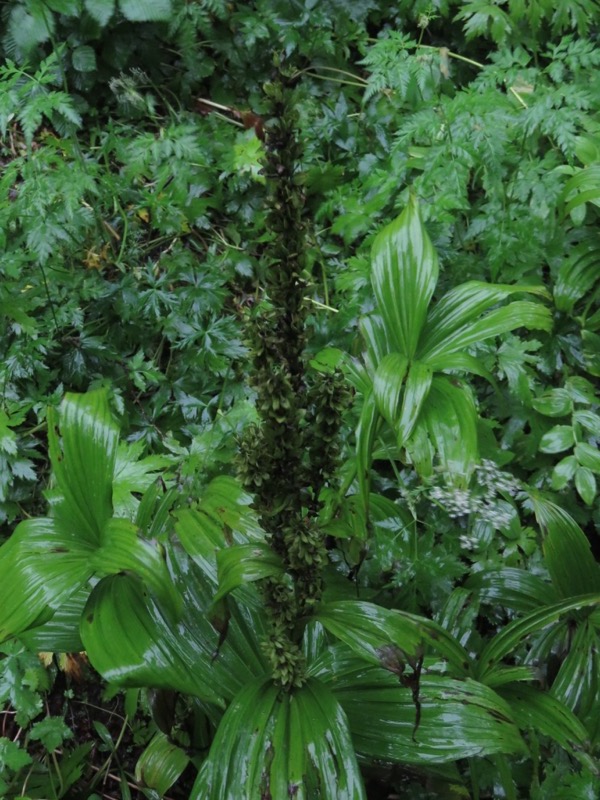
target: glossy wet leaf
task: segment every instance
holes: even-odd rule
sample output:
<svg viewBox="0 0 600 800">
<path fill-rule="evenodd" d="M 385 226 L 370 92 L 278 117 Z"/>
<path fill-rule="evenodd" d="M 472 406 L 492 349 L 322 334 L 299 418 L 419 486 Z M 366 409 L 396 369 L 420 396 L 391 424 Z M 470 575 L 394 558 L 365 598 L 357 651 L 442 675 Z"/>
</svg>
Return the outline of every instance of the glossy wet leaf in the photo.
<svg viewBox="0 0 600 800">
<path fill-rule="evenodd" d="M 476 674 L 479 680 L 485 681 L 497 665 L 527 637 L 551 625 L 573 611 L 583 609 L 591 609 L 600 604 L 600 593 L 595 593 L 569 598 L 530 613 L 519 619 L 512 621 L 485 646 L 478 660 Z"/>
<path fill-rule="evenodd" d="M 94 570 L 92 563 L 94 547 L 79 536 L 79 530 L 65 527 L 61 520 L 40 518 L 27 520 L 21 523 L 10 538 L 0 549 L 0 641 L 10 636 L 47 622 L 58 608 L 87 583 Z"/>
<path fill-rule="evenodd" d="M 585 467 L 578 467 L 575 472 L 575 486 L 578 493 L 581 498 L 587 506 L 592 506 L 597 493 L 597 484 L 595 475 L 591 470 Z"/>
<path fill-rule="evenodd" d="M 135 779 L 143 786 L 155 790 L 161 798 L 181 775 L 189 762 L 189 758 L 185 751 L 170 741 L 164 733 L 156 733 L 138 760 L 135 769 Z"/>
<path fill-rule="evenodd" d="M 509 707 L 496 692 L 472 680 L 457 680 L 444 676 L 422 673 L 419 684 L 420 720 L 416 728 L 417 712 L 412 689 L 401 685 L 399 678 L 392 672 L 365 664 L 345 647 L 337 646 L 329 649 L 313 667 L 312 673 L 328 684 L 346 712 L 356 749 L 362 759 L 377 761 L 388 761 L 412 764 L 440 763 L 469 756 L 503 752 L 523 753 L 525 748 Z"/>
<path fill-rule="evenodd" d="M 582 467 L 586 468 L 600 475 L 600 452 L 597 447 L 594 447 L 586 443 L 579 443 L 575 445 L 574 454 L 578 462 Z"/>
<path fill-rule="evenodd" d="M 538 576 L 523 569 L 505 567 L 500 569 L 480 572 L 470 578 L 467 584 L 468 588 L 473 588 L 482 603 L 501 606 L 521 613 L 532 611 L 542 606 L 551 604 L 557 600 L 556 593 L 553 586 Z"/>
<path fill-rule="evenodd" d="M 552 683 L 551 690 L 552 696 L 557 698 L 570 709 L 581 716 L 593 713 L 598 701 L 598 691 L 600 675 L 600 661 L 599 650 L 600 640 L 598 627 L 589 618 L 579 624 L 575 630 L 569 632 L 569 648 Z"/>
<path fill-rule="evenodd" d="M 398 416 L 400 407 L 399 403 L 408 366 L 407 358 L 397 353 L 390 353 L 383 357 L 376 369 L 373 381 L 373 393 L 379 412 L 390 425 L 394 426 Z"/>
<path fill-rule="evenodd" d="M 372 250 L 372 282 L 378 309 L 384 321 L 387 334 L 394 350 L 410 358 L 414 356 L 427 314 L 427 309 L 438 279 L 438 258 L 423 223 L 416 198 L 413 196 L 402 214 L 379 233 L 374 242 Z"/>
<path fill-rule="evenodd" d="M 253 544 L 239 545 L 219 550 L 217 554 L 217 564 L 219 588 L 213 602 L 219 601 L 236 588 L 247 583 L 258 581 L 270 577 L 277 577 L 283 575 L 284 569 L 281 557 L 272 550 L 267 544 L 258 542 Z"/>
<path fill-rule="evenodd" d="M 546 416 L 553 417 L 558 417 L 565 416 L 571 413 L 573 409 L 573 402 L 569 394 L 566 389 L 553 389 L 539 397 L 532 399 L 532 406 L 540 413 Z"/>
<path fill-rule="evenodd" d="M 591 756 L 584 751 L 590 747 L 589 736 L 586 729 L 572 711 L 555 697 L 532 686 L 520 684 L 503 687 L 499 693 L 508 702 L 517 724 L 524 731 L 530 728 L 552 739 L 578 759 L 589 768 L 595 769 L 596 765 Z"/>
<path fill-rule="evenodd" d="M 255 800 L 260 797 L 335 800 L 362 800 L 366 797 L 360 772 L 356 761 L 345 714 L 329 689 L 314 678 L 300 688 L 285 692 L 270 681 L 257 681 L 249 683 L 232 702 L 220 723 L 208 757 L 201 768 L 189 800 Z"/>
<path fill-rule="evenodd" d="M 600 592 L 600 569 L 592 553 L 588 538 L 570 515 L 560 507 L 537 496 L 532 496 L 536 517 L 545 534 L 543 547 L 546 565 L 559 596 L 565 598 L 587 593 Z"/>
<path fill-rule="evenodd" d="M 395 429 L 397 434 L 399 446 L 403 446 L 410 437 L 417 423 L 422 409 L 427 400 L 432 383 L 432 372 L 428 365 L 417 361 L 412 361 L 407 376 L 400 417 Z"/>
<path fill-rule="evenodd" d="M 223 708 L 245 681 L 266 671 L 260 647 L 262 625 L 251 602 L 239 610 L 233 603 L 226 638 L 219 649 L 220 633 L 214 629 L 205 612 L 212 599 L 212 588 L 204 583 L 203 573 L 182 557 L 172 564 L 176 574 L 177 586 L 183 597 L 183 613 L 176 623 L 158 605 L 140 580 L 131 575 L 119 575 L 104 579 L 95 588 L 85 609 L 81 624 L 81 637 L 93 665 L 108 681 L 125 686 L 149 686 L 175 690 L 193 695 Z M 112 643 L 110 648 L 105 647 L 108 640 Z"/>
<path fill-rule="evenodd" d="M 103 528 L 112 515 L 112 487 L 119 435 L 119 430 L 112 416 L 106 390 L 97 390 L 83 394 L 67 394 L 60 407 L 59 420 L 50 408 L 48 419 L 48 433 L 53 472 L 57 480 L 59 499 L 53 506 L 54 514 L 64 525 L 77 530 L 80 537 L 89 543 L 98 544 Z"/>
<path fill-rule="evenodd" d="M 556 425 L 544 434 L 541 439 L 539 448 L 541 452 L 548 453 L 558 453 L 569 449 L 574 445 L 575 441 L 574 433 L 572 427 L 568 425 Z"/>
</svg>

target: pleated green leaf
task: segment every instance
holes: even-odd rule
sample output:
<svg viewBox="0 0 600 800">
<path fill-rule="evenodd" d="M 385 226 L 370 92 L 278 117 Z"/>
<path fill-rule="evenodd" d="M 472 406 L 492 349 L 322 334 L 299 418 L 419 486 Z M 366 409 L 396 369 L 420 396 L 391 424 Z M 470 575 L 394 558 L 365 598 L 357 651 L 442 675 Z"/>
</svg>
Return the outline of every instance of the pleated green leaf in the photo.
<svg viewBox="0 0 600 800">
<path fill-rule="evenodd" d="M 578 245 L 574 247 L 569 257 L 560 267 L 554 287 L 554 296 L 557 309 L 564 312 L 572 312 L 576 302 L 588 292 L 600 276 L 600 242 L 595 230 L 591 235 Z"/>
<path fill-rule="evenodd" d="M 570 515 L 560 507 L 533 494 L 532 500 L 537 520 L 545 534 L 543 546 L 545 562 L 559 597 L 566 598 L 588 593 L 600 592 L 600 569 L 592 553 L 588 538 Z"/>
<path fill-rule="evenodd" d="M 285 692 L 268 680 L 254 681 L 244 688 L 230 705 L 219 726 L 208 757 L 201 768 L 189 800 L 256 800 L 260 798 L 296 798 L 300 800 L 363 800 L 366 796 L 357 764 L 345 714 L 329 690 L 314 678 L 301 688 Z"/>
<path fill-rule="evenodd" d="M 396 429 L 399 446 L 403 446 L 410 437 L 418 421 L 421 411 L 429 393 L 432 383 L 432 373 L 429 366 L 418 361 L 412 361 L 406 381 L 400 417 Z"/>
<path fill-rule="evenodd" d="M 527 301 L 515 301 L 506 306 L 492 310 L 484 316 L 462 325 L 455 330 L 436 332 L 435 339 L 425 339 L 418 351 L 419 358 L 426 362 L 440 359 L 444 356 L 465 349 L 474 344 L 511 331 L 520 327 L 549 331 L 552 326 L 552 317 L 549 309 L 538 303 Z M 426 331 L 432 330 L 433 325 L 429 319 Z"/>
<path fill-rule="evenodd" d="M 175 588 L 173 581 L 167 568 L 164 552 L 162 546 L 143 540 L 135 524 L 126 519 L 115 518 L 108 521 L 102 534 L 102 546 L 95 552 L 92 563 L 96 575 L 108 575 L 124 571 L 131 571 L 138 575 L 164 605 L 176 617 L 181 609 L 181 597 Z"/>
<path fill-rule="evenodd" d="M 206 584 L 202 571 L 180 554 L 172 563 L 177 587 L 183 596 L 184 604 L 182 615 L 175 623 L 154 600 L 141 581 L 133 575 L 122 574 L 103 579 L 95 588 L 85 608 L 81 624 L 81 637 L 93 665 L 106 679 L 123 686 L 147 686 L 169 689 L 193 695 L 223 708 L 249 679 L 267 672 L 260 645 L 264 630 L 258 607 L 258 601 L 244 598 L 244 606 L 230 605 L 231 617 L 224 641 L 220 642 L 220 634 L 214 629 L 205 613 L 212 599 L 212 586 Z"/>
<path fill-rule="evenodd" d="M 90 593 L 90 586 L 86 583 L 78 590 L 62 603 L 54 613 L 51 619 L 41 625 L 29 629 L 23 633 L 19 633 L 19 638 L 30 650 L 38 652 L 44 651 L 51 652 L 72 653 L 79 652 L 84 649 L 79 630 L 80 620 L 86 603 Z"/>
<path fill-rule="evenodd" d="M 585 716 L 597 706 L 600 681 L 600 639 L 597 627 L 589 619 L 580 623 L 570 637 L 569 651 L 562 662 L 559 670 L 552 684 L 551 694 L 559 700 L 572 711 Z"/>
<path fill-rule="evenodd" d="M 540 631 L 556 622 L 573 610 L 590 609 L 600 604 L 600 593 L 596 593 L 569 598 L 530 613 L 510 623 L 484 648 L 478 660 L 476 676 L 481 680 L 485 680 L 498 664 L 525 639 L 533 633 Z"/>
<path fill-rule="evenodd" d="M 468 580 L 467 586 L 475 591 L 481 602 L 494 605 L 499 605 L 514 611 L 525 613 L 553 603 L 558 599 L 553 586 L 543 580 L 538 576 L 524 570 L 516 568 L 505 567 L 497 570 L 479 572 Z"/>
<path fill-rule="evenodd" d="M 217 554 L 217 563 L 219 588 L 213 602 L 218 602 L 233 590 L 245 584 L 271 577 L 281 576 L 284 572 L 284 567 L 280 556 L 275 553 L 266 543 L 257 543 L 241 545 L 219 550 Z"/>
<path fill-rule="evenodd" d="M 524 753 L 525 747 L 508 705 L 496 692 L 472 680 L 456 680 L 445 676 L 421 674 L 418 690 L 421 717 L 417 726 L 417 709 L 412 688 L 402 686 L 398 677 L 391 672 L 374 666 L 369 666 L 342 646 L 330 648 L 314 666 L 314 675 L 327 683 L 346 712 L 356 751 L 360 758 L 367 761 L 413 764 L 431 764 L 496 753 Z"/>
<path fill-rule="evenodd" d="M 376 434 L 381 421 L 373 392 L 365 396 L 356 433 L 356 457 L 357 473 L 360 495 L 366 512 L 368 512 L 370 488 L 370 474 L 372 459 L 372 455 Z"/>
<path fill-rule="evenodd" d="M 60 520 L 40 518 L 27 520 L 19 524 L 10 538 L 0 549 L 0 641 L 46 622 L 51 619 L 55 611 L 89 580 L 93 572 L 92 560 L 93 548 L 85 539 L 81 539 L 77 528 L 66 528 Z"/>
<path fill-rule="evenodd" d="M 433 378 L 430 391 L 422 412 L 422 424 L 427 430 L 445 469 L 455 477 L 458 483 L 466 484 L 478 459 L 477 412 L 470 388 L 456 380 L 441 375 Z"/>
<path fill-rule="evenodd" d="M 399 413 L 399 403 L 405 377 L 408 367 L 408 361 L 406 357 L 397 353 L 389 353 L 379 362 L 373 380 L 373 393 L 379 412 L 393 428 Z"/>
<path fill-rule="evenodd" d="M 379 312 L 383 319 L 388 337 L 393 349 L 411 359 L 414 355 L 425 321 L 429 304 L 438 279 L 438 259 L 421 217 L 417 200 L 413 195 L 405 211 L 393 222 L 384 228 L 375 239 L 372 250 L 372 282 Z"/>
<path fill-rule="evenodd" d="M 189 758 L 183 749 L 172 743 L 164 733 L 159 732 L 155 735 L 138 760 L 135 769 L 135 780 L 143 786 L 155 790 L 161 798 L 181 775 L 189 762 Z"/>
<path fill-rule="evenodd" d="M 54 505 L 54 515 L 66 526 L 77 531 L 80 537 L 90 543 L 98 544 L 105 525 L 112 515 L 112 486 L 119 435 L 119 430 L 109 408 L 107 392 L 102 389 L 83 394 L 67 394 L 60 408 L 60 440 L 56 415 L 51 408 L 48 414 L 48 437 L 53 471 L 57 482 L 59 499 Z"/>
<path fill-rule="evenodd" d="M 590 745 L 588 732 L 572 711 L 555 697 L 548 693 L 527 685 L 520 684 L 503 687 L 499 693 L 508 703 L 518 726 L 523 730 L 532 729 L 539 733 L 552 739 L 578 759 L 587 767 L 595 771 L 598 765 L 585 751 Z"/>
<path fill-rule="evenodd" d="M 569 449 L 575 444 L 575 438 L 572 426 L 568 425 L 555 425 L 541 437 L 539 448 L 541 452 L 548 453 L 558 453 Z"/>
<path fill-rule="evenodd" d="M 351 600 L 344 600 L 321 604 L 314 616 L 328 631 L 354 651 L 354 653 L 372 664 L 390 669 L 400 668 L 405 659 L 414 659 L 422 655 L 424 645 L 429 645 L 446 658 L 461 674 L 470 670 L 470 660 L 466 651 L 451 634 L 431 620 L 397 610 L 389 609 L 367 602 Z"/>
<path fill-rule="evenodd" d="M 436 353 L 447 352 L 446 341 L 456 341 L 458 331 L 467 330 L 469 325 L 478 322 L 484 313 L 513 294 L 523 293 L 534 294 L 546 299 L 550 297 L 548 292 L 543 286 L 494 284 L 477 281 L 471 281 L 460 285 L 446 293 L 430 312 L 427 319 L 427 324 L 420 342 L 418 352 L 420 358 L 431 360 Z"/>
</svg>

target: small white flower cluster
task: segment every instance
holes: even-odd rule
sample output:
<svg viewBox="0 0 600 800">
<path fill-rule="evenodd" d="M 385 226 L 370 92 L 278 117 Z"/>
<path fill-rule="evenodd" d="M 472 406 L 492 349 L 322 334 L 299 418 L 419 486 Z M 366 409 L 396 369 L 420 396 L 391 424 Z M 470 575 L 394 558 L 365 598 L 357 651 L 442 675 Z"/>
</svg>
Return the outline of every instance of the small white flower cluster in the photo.
<svg viewBox="0 0 600 800">
<path fill-rule="evenodd" d="M 437 486 L 433 486 L 429 492 L 430 499 L 436 501 L 442 505 L 448 514 L 453 519 L 468 515 L 476 511 L 476 499 L 468 489 L 448 488 Z"/>
<path fill-rule="evenodd" d="M 509 473 L 501 471 L 494 462 L 488 459 L 483 459 L 481 465 L 476 468 L 476 478 L 479 485 L 484 489 L 486 499 L 491 500 L 495 498 L 497 494 L 504 492 L 514 498 L 521 489 L 520 482 Z"/>
<path fill-rule="evenodd" d="M 477 492 L 465 489 L 435 485 L 428 490 L 429 498 L 443 506 L 446 512 L 451 518 L 456 519 L 472 514 L 477 515 L 478 519 L 491 525 L 496 529 L 508 527 L 516 512 L 510 503 L 498 498 L 499 492 L 515 497 L 521 489 L 520 482 L 508 473 L 500 471 L 492 460 L 484 460 L 475 470 L 476 482 L 481 489 Z M 473 549 L 476 543 L 464 535 L 460 540 L 465 549 Z"/>
</svg>

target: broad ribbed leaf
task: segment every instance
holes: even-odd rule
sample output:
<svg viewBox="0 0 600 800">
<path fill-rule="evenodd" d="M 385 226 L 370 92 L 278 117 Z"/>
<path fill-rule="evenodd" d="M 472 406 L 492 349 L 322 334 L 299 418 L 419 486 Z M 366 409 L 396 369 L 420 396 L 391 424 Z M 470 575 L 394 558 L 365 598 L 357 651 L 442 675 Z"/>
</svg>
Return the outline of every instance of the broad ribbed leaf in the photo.
<svg viewBox="0 0 600 800">
<path fill-rule="evenodd" d="M 99 544 L 104 525 L 112 515 L 112 485 L 119 435 L 119 430 L 110 411 L 106 390 L 97 390 L 83 394 L 67 394 L 60 408 L 60 440 L 54 412 L 50 408 L 48 415 L 48 437 L 53 470 L 57 481 L 60 498 L 54 505 L 54 515 L 66 526 L 77 531 L 79 537 L 92 544 Z"/>
<path fill-rule="evenodd" d="M 213 601 L 217 602 L 239 586 L 270 577 L 278 577 L 283 575 L 284 569 L 281 557 L 266 544 L 258 543 L 239 545 L 229 548 L 222 549 L 217 552 L 217 562 L 219 589 Z"/>
<path fill-rule="evenodd" d="M 77 528 L 67 528 L 58 520 L 41 518 L 27 520 L 19 524 L 10 538 L 0 549 L 0 641 L 47 622 L 58 608 L 89 580 L 93 572 L 92 559 L 93 547 L 79 537 Z"/>
<path fill-rule="evenodd" d="M 579 759 L 589 768 L 596 770 L 597 766 L 593 759 L 582 750 L 590 746 L 588 733 L 585 728 L 569 708 L 568 708 L 555 697 L 531 686 L 521 685 L 503 687 L 499 693 L 508 702 L 517 724 L 522 730 L 532 729 L 551 738 L 563 748 Z"/>
<path fill-rule="evenodd" d="M 574 454 L 578 462 L 581 466 L 589 469 L 596 473 L 600 474 L 600 451 L 598 448 L 586 443 L 579 443 L 575 445 Z"/>
<path fill-rule="evenodd" d="M 370 486 L 370 474 L 373 448 L 378 427 L 381 421 L 374 396 L 372 392 L 365 396 L 356 434 L 356 460 L 359 491 L 365 509 L 368 513 Z"/>
<path fill-rule="evenodd" d="M 131 571 L 138 575 L 170 612 L 176 617 L 181 609 L 181 597 L 175 588 L 167 567 L 164 552 L 161 547 L 142 539 L 136 526 L 127 519 L 114 518 L 108 521 L 102 534 L 102 546 L 95 552 L 92 563 L 96 575 L 108 575 L 124 571 Z"/>
<path fill-rule="evenodd" d="M 423 409 L 421 423 L 427 430 L 442 463 L 447 472 L 451 473 L 459 483 L 466 484 L 478 459 L 477 414 L 472 394 L 469 388 L 458 381 L 444 376 L 438 376 L 433 379 L 430 391 Z M 410 451 L 412 443 L 408 443 Z"/>
<path fill-rule="evenodd" d="M 570 213 L 579 206 L 589 202 L 595 205 L 600 205 L 600 165 L 591 165 L 579 171 L 571 178 L 567 181 L 558 202 L 565 202 L 564 211 L 565 215 Z"/>
<path fill-rule="evenodd" d="M 575 247 L 569 257 L 560 267 L 554 289 L 554 296 L 557 309 L 564 312 L 570 312 L 577 301 L 589 291 L 600 276 L 600 242 L 595 231 L 593 234 Z"/>
<path fill-rule="evenodd" d="M 385 356 L 378 365 L 373 380 L 373 393 L 379 412 L 393 428 L 399 413 L 399 402 L 408 366 L 407 358 L 397 353 L 392 353 Z"/>
<path fill-rule="evenodd" d="M 477 375 L 484 378 L 494 386 L 496 386 L 496 381 L 492 373 L 485 368 L 481 360 L 467 353 L 458 352 L 450 354 L 446 354 L 436 359 L 427 359 L 427 364 L 433 372 L 465 372 Z"/>
<path fill-rule="evenodd" d="M 465 650 L 454 637 L 432 620 L 362 601 L 346 600 L 322 604 L 314 616 L 326 629 L 360 656 L 373 664 L 393 670 L 400 667 L 407 658 L 414 659 L 423 653 L 423 645 L 428 644 L 449 660 L 458 671 L 464 673 L 470 670 L 470 660 Z"/>
<path fill-rule="evenodd" d="M 90 586 L 86 583 L 77 591 L 61 604 L 50 620 L 41 625 L 29 629 L 25 632 L 19 634 L 19 639 L 31 650 L 37 652 L 45 651 L 50 652 L 75 653 L 83 650 L 79 629 L 80 621 L 84 608 L 90 593 Z"/>
<path fill-rule="evenodd" d="M 473 756 L 497 753 L 523 753 L 525 748 L 509 707 L 494 691 L 472 680 L 459 681 L 445 676 L 421 674 L 418 690 L 420 720 L 417 727 L 417 711 L 412 689 L 402 686 L 397 675 L 380 668 L 368 666 L 341 645 L 329 649 L 313 667 L 312 673 L 321 680 L 328 682 L 346 712 L 355 747 L 359 756 L 365 760 L 419 764 L 439 763 Z M 410 676 L 409 667 L 404 675 Z"/>
<path fill-rule="evenodd" d="M 201 768 L 189 800 L 256 800 L 260 798 L 294 798 L 301 800 L 363 800 L 365 796 L 362 780 L 356 761 L 345 714 L 329 690 L 318 681 L 311 680 L 301 688 L 286 693 L 271 681 L 253 681 L 242 690 L 229 707 L 219 726 L 208 757 Z"/>
<path fill-rule="evenodd" d="M 183 749 L 172 743 L 164 733 L 159 732 L 155 735 L 138 760 L 135 769 L 135 780 L 143 786 L 155 790 L 161 798 L 181 775 L 189 762 L 189 758 Z"/>
<path fill-rule="evenodd" d="M 578 493 L 581 498 L 587 506 L 592 506 L 594 502 L 597 492 L 597 487 L 595 475 L 591 470 L 585 467 L 577 467 L 575 474 L 575 486 Z"/>
<path fill-rule="evenodd" d="M 570 598 L 535 611 L 510 623 L 486 646 L 481 654 L 477 663 L 477 677 L 481 680 L 485 680 L 487 675 L 491 673 L 496 665 L 531 634 L 542 630 L 570 612 L 581 609 L 587 609 L 600 605 L 600 593 L 596 593 Z"/>
<path fill-rule="evenodd" d="M 373 373 L 377 366 L 385 357 L 389 353 L 391 348 L 382 319 L 379 315 L 372 314 L 368 316 L 361 318 L 359 325 L 360 330 L 366 346 L 365 359 L 368 369 Z"/>
<path fill-rule="evenodd" d="M 429 393 L 432 383 L 432 373 L 429 366 L 418 361 L 413 361 L 410 366 L 405 388 L 400 417 L 396 429 L 399 446 L 403 446 L 410 437 L 418 421 L 421 411 Z"/>
<path fill-rule="evenodd" d="M 457 332 L 471 323 L 477 322 L 481 316 L 495 305 L 513 294 L 520 293 L 535 294 L 549 299 L 549 292 L 543 286 L 524 286 L 500 284 L 489 284 L 477 281 L 470 281 L 448 291 L 429 313 L 426 326 L 419 344 L 419 356 L 429 361 L 437 352 L 446 352 L 445 343 L 449 340 L 453 340 Z"/>
<path fill-rule="evenodd" d="M 204 612 L 210 606 L 212 587 L 204 585 L 205 577 L 200 570 L 180 555 L 173 563 L 177 586 L 184 599 L 183 615 L 175 624 L 155 602 L 140 580 L 132 575 L 119 575 L 104 579 L 95 588 L 84 611 L 81 626 L 81 637 L 93 665 L 106 679 L 123 686 L 150 686 L 184 692 L 224 707 L 248 679 L 266 672 L 265 662 L 260 648 L 263 626 L 254 601 L 244 598 L 244 607 L 230 603 L 231 616 L 226 636 L 219 649 L 219 633 L 213 628 Z"/>
<path fill-rule="evenodd" d="M 545 534 L 543 547 L 546 565 L 560 598 L 566 598 L 588 593 L 600 592 L 600 569 L 592 553 L 588 539 L 572 517 L 560 507 L 533 494 L 532 500 L 537 520 Z"/>
<path fill-rule="evenodd" d="M 393 349 L 411 359 L 415 353 L 426 317 L 429 304 L 438 279 L 438 258 L 422 221 L 416 198 L 412 196 L 409 204 L 403 213 L 393 222 L 384 228 L 375 239 L 372 250 L 372 282 L 378 309 L 384 321 L 387 334 Z"/>
<path fill-rule="evenodd" d="M 554 588 L 538 576 L 521 569 L 507 567 L 501 569 L 476 573 L 467 583 L 468 588 L 473 589 L 482 603 L 500 605 L 511 610 L 519 612 L 528 612 L 557 601 L 557 597 Z"/>
<path fill-rule="evenodd" d="M 553 490 L 557 491 L 563 488 L 574 478 L 578 465 L 575 456 L 571 455 L 565 457 L 555 465 L 552 473 L 551 484 Z"/>
<path fill-rule="evenodd" d="M 578 625 L 574 633 L 570 632 L 570 642 L 569 651 L 563 661 L 551 687 L 551 694 L 562 702 L 572 711 L 584 716 L 597 707 L 600 684 L 600 642 L 597 627 L 588 619 Z"/>
<path fill-rule="evenodd" d="M 436 364 L 443 356 L 465 349 L 474 344 L 511 331 L 520 327 L 531 329 L 539 329 L 549 331 L 552 325 L 552 318 L 550 310 L 540 304 L 527 301 L 515 301 L 506 306 L 492 310 L 481 318 L 467 323 L 453 330 L 437 334 L 433 341 L 427 337 L 419 348 L 418 355 L 421 360 L 425 362 L 436 360 Z M 431 331 L 434 325 L 428 319 L 426 330 Z"/>
</svg>

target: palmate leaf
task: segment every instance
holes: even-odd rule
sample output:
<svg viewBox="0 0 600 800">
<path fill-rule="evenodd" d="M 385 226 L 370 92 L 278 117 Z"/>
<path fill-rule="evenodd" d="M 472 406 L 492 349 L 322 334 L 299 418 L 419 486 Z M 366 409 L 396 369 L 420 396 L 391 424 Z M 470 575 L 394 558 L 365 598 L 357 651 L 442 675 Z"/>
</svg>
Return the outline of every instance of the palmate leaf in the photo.
<svg viewBox="0 0 600 800">
<path fill-rule="evenodd" d="M 220 723 L 208 757 L 199 772 L 189 800 L 255 800 L 259 798 L 295 798 L 303 800 L 363 800 L 366 796 L 356 760 L 345 714 L 329 689 L 313 678 L 301 688 L 285 692 L 268 680 L 260 679 L 248 684 L 233 701 Z"/>
<path fill-rule="evenodd" d="M 426 317 L 429 304 L 438 279 L 438 257 L 422 221 L 416 197 L 411 196 L 410 202 L 402 214 L 378 234 L 372 247 L 372 282 L 379 312 L 383 319 L 387 335 L 392 348 L 410 359 L 414 356 Z"/>
<path fill-rule="evenodd" d="M 380 762 L 387 761 L 414 764 L 440 763 L 472 756 L 500 753 L 524 753 L 526 748 L 507 704 L 495 691 L 472 680 L 459 681 L 445 676 L 421 674 L 417 695 L 420 706 L 420 718 L 418 726 L 414 689 L 401 685 L 399 678 L 391 672 L 365 663 L 342 645 L 329 648 L 311 667 L 311 672 L 330 687 L 346 712 L 356 751 L 361 760 Z"/>
</svg>

